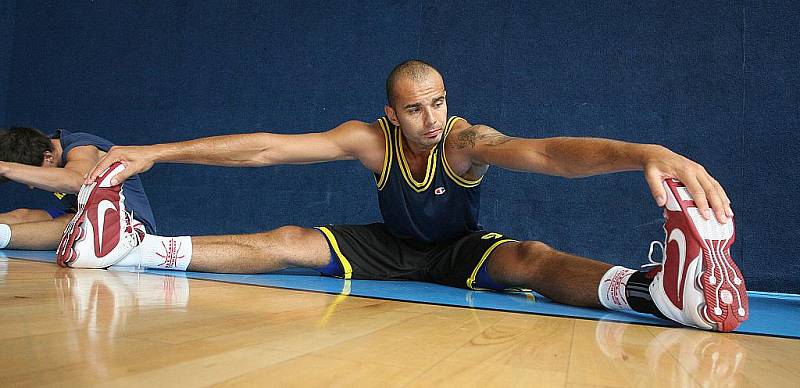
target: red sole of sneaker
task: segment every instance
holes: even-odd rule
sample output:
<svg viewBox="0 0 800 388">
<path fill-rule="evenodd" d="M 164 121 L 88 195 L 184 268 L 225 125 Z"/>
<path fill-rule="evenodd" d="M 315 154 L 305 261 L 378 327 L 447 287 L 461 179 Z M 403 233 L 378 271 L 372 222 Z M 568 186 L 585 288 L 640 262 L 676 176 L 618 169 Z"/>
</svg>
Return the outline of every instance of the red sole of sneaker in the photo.
<svg viewBox="0 0 800 388">
<path fill-rule="evenodd" d="M 716 330 L 725 332 L 733 330 L 749 317 L 748 298 L 743 276 L 730 255 L 729 249 L 733 242 L 734 236 L 729 240 L 715 240 L 703 238 L 693 221 L 688 223 L 696 240 L 702 242 L 703 266 L 699 282 L 703 292 L 706 304 L 700 312 L 705 319 L 716 326 Z M 679 204 L 684 215 L 689 218 L 688 208 L 696 208 L 694 201 L 685 199 L 680 192 L 680 188 L 686 188 L 683 184 L 670 179 L 666 182 Z"/>
<path fill-rule="evenodd" d="M 106 178 L 116 167 L 119 163 L 115 163 L 100 175 L 92 185 L 82 187 L 78 195 L 78 208 L 76 214 L 68 224 L 56 251 L 56 260 L 58 265 L 64 267 L 69 267 L 77 258 L 77 252 L 72 249 L 72 245 L 86 237 L 81 225 L 86 221 L 86 205 L 93 198 L 96 186 Z"/>
<path fill-rule="evenodd" d="M 58 265 L 63 267 L 67 267 L 77 259 L 77 253 L 71 248 L 74 244 L 84 233 L 82 229 L 82 225 L 86 218 L 85 206 L 92 190 L 95 186 L 87 186 L 78 193 L 78 208 L 76 213 L 70 221 L 67 226 L 58 247 L 56 251 L 56 257 Z"/>
</svg>

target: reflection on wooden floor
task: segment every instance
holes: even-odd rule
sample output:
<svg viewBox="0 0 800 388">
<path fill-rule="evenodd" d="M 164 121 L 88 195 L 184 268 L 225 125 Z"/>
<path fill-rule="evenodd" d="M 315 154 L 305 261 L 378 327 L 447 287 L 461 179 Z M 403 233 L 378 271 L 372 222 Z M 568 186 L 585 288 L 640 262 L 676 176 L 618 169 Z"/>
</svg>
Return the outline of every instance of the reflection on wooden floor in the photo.
<svg viewBox="0 0 800 388">
<path fill-rule="evenodd" d="M 699 386 L 718 387 L 751 386 L 778 387 L 800 386 L 800 340 L 713 333 L 695 330 L 666 328 L 427 305 L 102 270 L 66 270 L 47 263 L 0 259 L 0 386 L 66 386 L 107 385 L 204 386 L 213 384 L 271 386 L 493 386 L 622 387 Z"/>
</svg>

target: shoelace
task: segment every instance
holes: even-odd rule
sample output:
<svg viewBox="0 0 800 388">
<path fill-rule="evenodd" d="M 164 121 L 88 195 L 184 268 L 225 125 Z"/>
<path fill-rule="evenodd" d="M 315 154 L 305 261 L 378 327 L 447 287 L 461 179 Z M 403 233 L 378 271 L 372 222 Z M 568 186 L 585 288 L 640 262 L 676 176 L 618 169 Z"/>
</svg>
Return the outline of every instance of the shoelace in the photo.
<svg viewBox="0 0 800 388">
<path fill-rule="evenodd" d="M 129 240 L 128 243 L 135 247 L 139 245 L 143 239 L 139 232 L 135 229 L 134 224 L 135 222 L 139 222 L 134 219 L 134 215 L 133 210 L 129 212 L 125 212 L 126 219 L 128 226 L 131 230 L 132 233 L 129 234 L 125 237 Z"/>
<path fill-rule="evenodd" d="M 648 257 L 649 263 L 645 264 L 640 267 L 644 268 L 664 265 L 663 264 L 666 258 L 666 252 L 665 247 L 663 243 L 659 241 L 652 241 L 649 248 Z M 654 246 L 657 245 L 661 248 L 662 254 L 661 261 L 656 261 L 652 259 L 652 255 L 654 251 Z"/>
<path fill-rule="evenodd" d="M 124 212 L 126 219 L 127 224 L 127 228 L 131 228 L 131 233 L 126 235 L 127 242 L 130 246 L 135 247 L 139 245 L 143 239 L 143 236 L 138 232 L 134 226 L 134 222 L 139 222 L 134 219 L 133 211 L 128 212 Z M 141 259 L 136 266 L 137 271 L 142 269 Z"/>
</svg>

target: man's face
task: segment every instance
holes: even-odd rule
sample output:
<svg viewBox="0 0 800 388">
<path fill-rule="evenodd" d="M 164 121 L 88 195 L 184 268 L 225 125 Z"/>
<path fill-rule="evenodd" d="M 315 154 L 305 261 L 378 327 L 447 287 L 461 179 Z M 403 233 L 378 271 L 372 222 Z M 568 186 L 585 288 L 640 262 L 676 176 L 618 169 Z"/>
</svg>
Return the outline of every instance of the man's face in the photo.
<svg viewBox="0 0 800 388">
<path fill-rule="evenodd" d="M 433 71 L 421 80 L 414 80 L 407 78 L 400 79 L 395 86 L 395 100 L 392 107 L 386 106 L 386 114 L 395 125 L 399 125 L 405 137 L 410 142 L 428 148 L 433 146 L 441 140 L 447 117 L 446 93 L 443 80 L 437 72 Z"/>
</svg>

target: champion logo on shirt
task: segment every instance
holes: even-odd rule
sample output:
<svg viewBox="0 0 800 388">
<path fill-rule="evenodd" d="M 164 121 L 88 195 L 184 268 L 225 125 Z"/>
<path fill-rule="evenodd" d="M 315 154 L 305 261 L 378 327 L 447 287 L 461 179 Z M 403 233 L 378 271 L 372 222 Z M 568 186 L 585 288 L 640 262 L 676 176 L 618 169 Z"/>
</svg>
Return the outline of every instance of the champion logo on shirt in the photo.
<svg viewBox="0 0 800 388">
<path fill-rule="evenodd" d="M 441 195 L 445 193 L 446 191 L 447 190 L 443 187 L 439 187 L 435 189 L 434 192 L 435 195 Z"/>
</svg>

